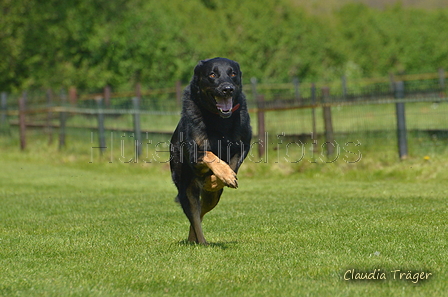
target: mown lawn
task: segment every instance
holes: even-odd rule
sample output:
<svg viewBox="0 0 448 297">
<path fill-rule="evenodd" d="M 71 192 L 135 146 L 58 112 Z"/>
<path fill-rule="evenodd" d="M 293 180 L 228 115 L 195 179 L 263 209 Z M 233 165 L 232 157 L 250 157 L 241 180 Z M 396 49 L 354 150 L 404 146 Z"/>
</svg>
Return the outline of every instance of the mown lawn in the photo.
<svg viewBox="0 0 448 297">
<path fill-rule="evenodd" d="M 179 207 L 174 202 L 175 190 L 167 167 L 161 164 L 130 164 L 101 162 L 73 161 L 56 156 L 38 157 L 29 152 L 22 155 L 3 152 L 0 157 L 0 295 L 5 296 L 368 296 L 443 296 L 448 290 L 447 262 L 448 256 L 447 194 L 446 180 L 430 179 L 395 178 L 391 175 L 369 176 L 365 169 L 359 177 L 354 173 L 344 176 L 329 173 L 317 174 L 293 173 L 289 175 L 262 173 L 242 169 L 239 190 L 226 189 L 219 206 L 205 217 L 204 228 L 209 247 L 185 243 L 189 223 Z M 387 280 L 345 280 L 353 269 L 357 272 L 384 272 Z M 394 270 L 414 275 L 418 272 L 432 273 L 427 281 L 393 280 Z"/>
</svg>

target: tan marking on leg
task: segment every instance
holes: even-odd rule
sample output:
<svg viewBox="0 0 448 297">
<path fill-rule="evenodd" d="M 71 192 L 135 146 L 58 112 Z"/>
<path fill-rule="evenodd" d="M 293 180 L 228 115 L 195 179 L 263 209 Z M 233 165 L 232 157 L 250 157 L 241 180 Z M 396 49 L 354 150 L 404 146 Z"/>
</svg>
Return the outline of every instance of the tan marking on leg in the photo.
<svg viewBox="0 0 448 297">
<path fill-rule="evenodd" d="M 215 176 L 219 179 L 227 186 L 233 188 L 237 188 L 238 186 L 237 177 L 235 172 L 231 169 L 227 163 L 220 159 L 213 153 L 209 151 L 206 151 L 203 158 L 203 163 L 213 172 Z"/>
<path fill-rule="evenodd" d="M 202 191 L 201 194 L 201 222 L 205 214 L 212 210 L 218 203 L 219 202 L 222 191 L 216 191 L 212 192 L 206 191 Z"/>
<path fill-rule="evenodd" d="M 212 192 L 218 191 L 224 187 L 225 185 L 220 179 L 216 177 L 217 176 L 213 174 L 211 175 L 206 177 L 204 182 L 203 189 L 207 191 Z"/>
</svg>

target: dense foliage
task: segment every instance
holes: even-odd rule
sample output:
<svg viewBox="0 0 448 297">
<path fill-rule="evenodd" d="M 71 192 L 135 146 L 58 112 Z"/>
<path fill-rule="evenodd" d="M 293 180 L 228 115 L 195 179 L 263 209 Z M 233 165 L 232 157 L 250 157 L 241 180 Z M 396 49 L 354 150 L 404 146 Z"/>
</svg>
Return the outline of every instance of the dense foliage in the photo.
<svg viewBox="0 0 448 297">
<path fill-rule="evenodd" d="M 344 74 L 352 78 L 382 75 L 392 72 L 435 72 L 437 68 L 448 67 L 448 9 L 428 10 L 393 5 L 381 11 L 362 4 L 347 4 L 329 14 L 312 13 L 288 0 L 262 0 L 258 1 L 240 0 L 193 0 L 189 1 L 127 0 L 2 0 L 0 15 L 0 90 L 12 91 L 24 88 L 74 86 L 89 90 L 96 90 L 108 84 L 115 90 L 129 89 L 138 81 L 146 87 L 172 86 L 176 80 L 188 81 L 198 60 L 221 55 L 239 61 L 242 65 L 246 82 L 253 76 L 264 82 L 277 82 L 290 81 L 293 75 L 305 80 L 332 80 Z"/>
</svg>

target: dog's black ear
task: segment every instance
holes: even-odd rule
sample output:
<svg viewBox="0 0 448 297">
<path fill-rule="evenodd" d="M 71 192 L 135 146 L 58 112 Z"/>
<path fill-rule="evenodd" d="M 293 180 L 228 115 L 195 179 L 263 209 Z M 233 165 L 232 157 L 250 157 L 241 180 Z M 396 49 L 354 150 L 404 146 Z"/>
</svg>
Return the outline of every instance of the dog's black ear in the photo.
<svg viewBox="0 0 448 297">
<path fill-rule="evenodd" d="M 200 60 L 194 69 L 194 78 L 195 78 L 199 79 L 201 70 L 202 67 L 207 60 L 201 60 L 201 62 Z"/>
<path fill-rule="evenodd" d="M 199 84 L 201 73 L 201 69 L 205 61 L 206 60 L 200 60 L 194 69 L 194 74 L 192 80 L 190 84 L 191 92 L 194 93 L 198 93 L 200 92 L 199 88 Z"/>
<path fill-rule="evenodd" d="M 239 82 L 240 87 L 242 84 L 242 71 L 241 71 L 239 63 L 235 61 L 231 61 L 235 64 L 237 71 L 239 79 L 238 84 Z"/>
<path fill-rule="evenodd" d="M 196 66 L 195 68 L 194 66 L 194 76 L 199 76 L 202 65 L 204 65 L 205 60 L 204 62 L 204 60 L 201 61 L 200 60 Z"/>
</svg>

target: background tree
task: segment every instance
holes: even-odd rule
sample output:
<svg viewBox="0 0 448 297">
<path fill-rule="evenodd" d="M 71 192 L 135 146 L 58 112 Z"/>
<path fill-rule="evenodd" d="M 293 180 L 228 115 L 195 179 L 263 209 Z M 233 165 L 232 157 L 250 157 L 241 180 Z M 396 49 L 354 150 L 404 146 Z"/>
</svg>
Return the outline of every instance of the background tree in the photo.
<svg viewBox="0 0 448 297">
<path fill-rule="evenodd" d="M 189 1 L 175 0 L 167 2 L 152 0 L 100 0 L 96 1 L 78 0 L 57 1 L 53 0 L 2 0 L 0 14 L 0 91 L 17 91 L 27 88 L 74 86 L 87 91 L 98 91 L 107 84 L 115 90 L 130 90 L 137 81 L 150 88 L 172 86 L 176 80 L 189 81 L 194 66 L 199 60 L 219 56 L 235 59 L 243 65 L 245 82 L 253 76 L 264 82 L 286 82 L 296 75 L 303 81 L 338 79 L 344 74 L 352 78 L 386 75 L 390 72 L 432 72 L 441 67 L 448 68 L 448 10 L 413 8 L 394 5 L 380 10 L 363 4 L 337 4 L 328 0 L 335 10 L 319 11 L 307 5 L 297 5 L 301 1 L 283 0 L 261 0 L 256 2 L 247 0 L 193 0 Z"/>
</svg>

